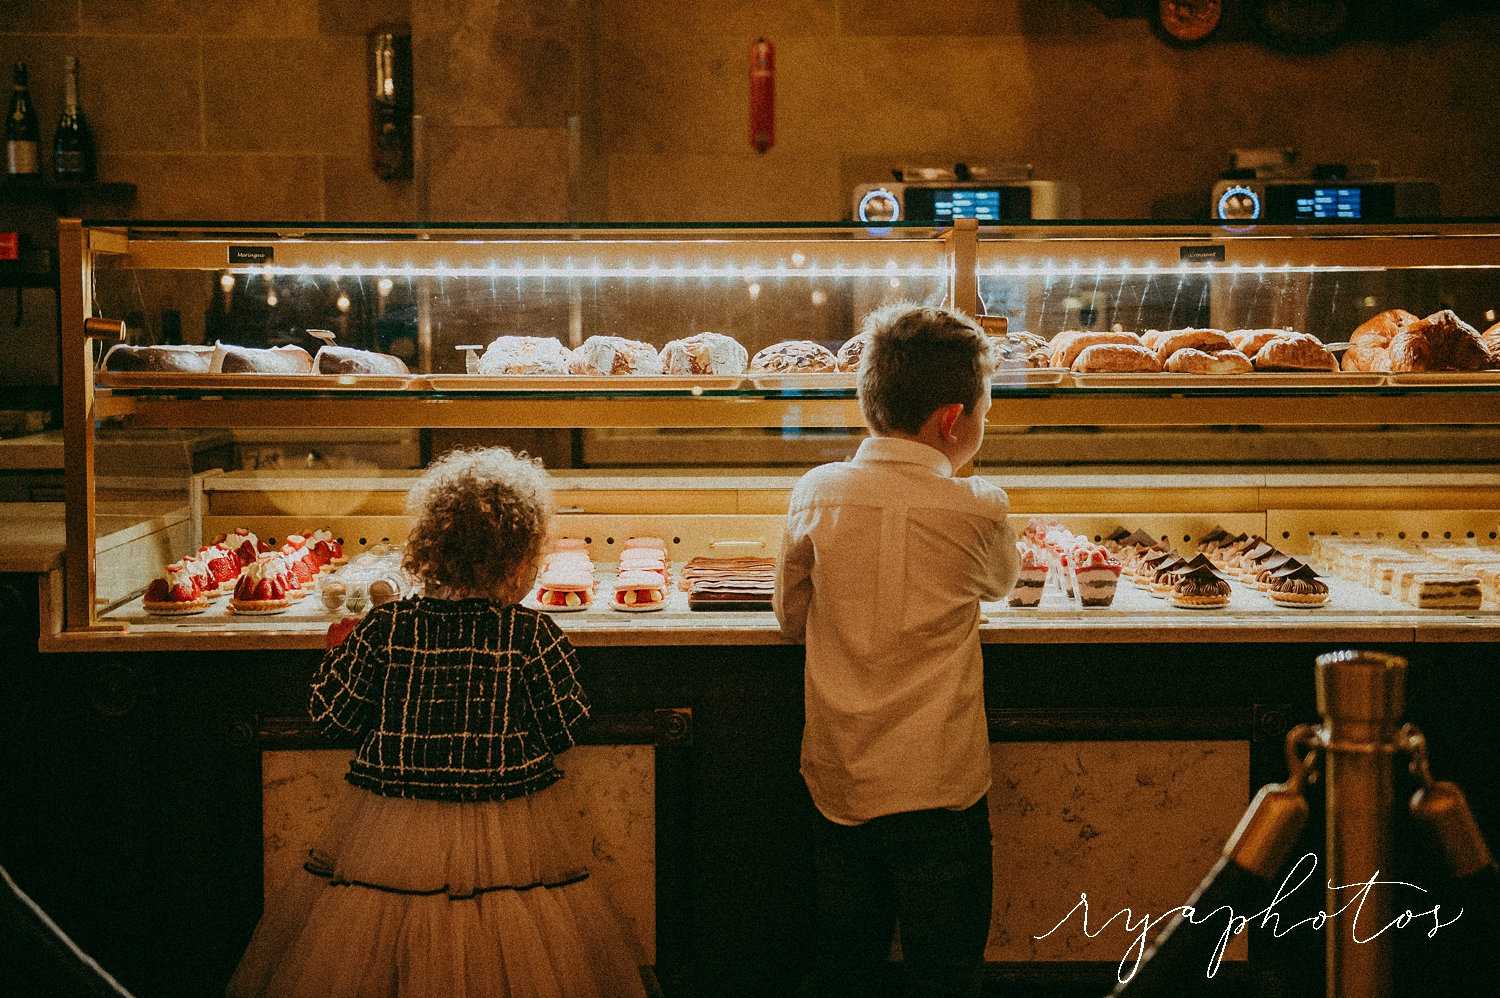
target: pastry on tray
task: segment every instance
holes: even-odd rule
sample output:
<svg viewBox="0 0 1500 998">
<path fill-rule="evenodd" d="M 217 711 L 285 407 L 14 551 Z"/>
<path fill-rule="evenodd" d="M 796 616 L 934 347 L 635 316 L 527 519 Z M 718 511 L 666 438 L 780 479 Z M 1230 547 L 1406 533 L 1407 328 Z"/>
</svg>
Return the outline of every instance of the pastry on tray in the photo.
<svg viewBox="0 0 1500 998">
<path fill-rule="evenodd" d="M 1249 357 L 1233 347 L 1211 352 L 1191 347 L 1176 349 L 1165 361 L 1165 370 L 1169 372 L 1202 375 L 1234 375 L 1248 373 L 1254 369 Z"/>
<path fill-rule="evenodd" d="M 1099 345 L 1121 345 L 1142 346 L 1141 337 L 1135 333 L 1121 330 L 1095 331 L 1072 330 L 1058 333 L 1051 341 L 1050 366 L 1060 368 L 1071 368 L 1079 354 L 1089 347 Z"/>
<path fill-rule="evenodd" d="M 1160 336 L 1156 337 L 1151 347 L 1163 364 L 1176 352 L 1183 349 L 1194 349 L 1207 353 L 1214 353 L 1220 350 L 1234 349 L 1234 345 L 1229 338 L 1222 330 L 1210 328 L 1187 328 L 1162 332 Z"/>
<path fill-rule="evenodd" d="M 1350 337 L 1350 345 L 1345 351 L 1341 360 L 1341 368 L 1345 371 L 1370 372 L 1386 372 L 1391 370 L 1389 348 L 1392 339 L 1418 320 L 1416 315 L 1401 309 L 1390 309 L 1380 313 L 1356 327 Z"/>
<path fill-rule="evenodd" d="M 1329 597 L 1329 587 L 1309 565 L 1300 564 L 1293 567 L 1289 564 L 1268 573 L 1268 584 L 1265 591 L 1274 604 L 1295 607 L 1310 607 L 1325 604 Z"/>
<path fill-rule="evenodd" d="M 711 331 L 707 331 L 668 342 L 660 351 L 667 375 L 738 375 L 745 372 L 749 354 L 745 347 L 731 337 Z"/>
<path fill-rule="evenodd" d="M 1251 358 L 1256 371 L 1338 371 L 1338 364 L 1332 353 L 1316 337 L 1301 332 L 1287 332 L 1266 342 Z"/>
<path fill-rule="evenodd" d="M 838 369 L 836 356 L 821 344 L 808 340 L 789 340 L 770 345 L 756 353 L 749 363 L 749 374 L 793 374 L 834 372 Z"/>
<path fill-rule="evenodd" d="M 179 616 L 201 613 L 208 609 L 211 599 L 201 591 L 184 562 L 178 562 L 164 567 L 162 574 L 149 584 L 143 597 L 143 608 L 152 615 Z"/>
<path fill-rule="evenodd" d="M 1100 343 L 1084 347 L 1071 362 L 1071 370 L 1080 373 L 1153 373 L 1162 371 L 1162 365 L 1154 352 L 1140 343 Z M 1059 357 L 1054 351 L 1054 361 Z"/>
<path fill-rule="evenodd" d="M 613 583 L 613 597 L 610 604 L 613 609 L 630 612 L 654 611 L 666 608 L 667 584 L 662 575 L 651 571 L 622 569 Z"/>
<path fill-rule="evenodd" d="M 866 346 L 870 338 L 869 334 L 862 332 L 847 340 L 840 348 L 836 355 L 836 367 L 839 372 L 857 372 Z"/>
<path fill-rule="evenodd" d="M 1253 357 L 1265 344 L 1278 337 L 1282 337 L 1293 331 L 1288 328 L 1277 328 L 1273 329 L 1245 329 L 1233 330 L 1227 334 L 1234 347 L 1248 357 Z"/>
<path fill-rule="evenodd" d="M 573 353 L 554 337 L 518 336 L 505 335 L 492 341 L 477 362 L 476 373 L 491 376 L 518 375 L 568 375 Z"/>
<path fill-rule="evenodd" d="M 218 342 L 214 345 L 210 368 L 211 373 L 309 374 L 313 372 L 313 356 L 299 346 L 287 345 L 269 348 L 253 348 Z"/>
<path fill-rule="evenodd" d="M 404 376 L 410 373 L 408 366 L 402 359 L 393 355 L 343 346 L 328 344 L 320 348 L 314 358 L 314 370 L 319 374 L 342 375 L 371 375 Z"/>
<path fill-rule="evenodd" d="M 1174 606 L 1191 609 L 1211 609 L 1227 606 L 1230 600 L 1231 584 L 1218 574 L 1210 564 L 1202 564 L 1176 577 L 1176 582 L 1166 596 L 1168 602 Z"/>
<path fill-rule="evenodd" d="M 1445 309 L 1412 323 L 1392 338 L 1388 349 L 1391 372 L 1483 371 L 1496 364 L 1480 334 L 1451 311 Z"/>
<path fill-rule="evenodd" d="M 210 369 L 214 351 L 212 346 L 188 345 L 133 345 L 120 343 L 110 348 L 104 359 L 104 369 L 114 372 L 160 372 L 207 373 Z"/>
<path fill-rule="evenodd" d="M 230 610 L 236 614 L 255 615 L 273 614 L 283 612 L 292 606 L 293 602 L 284 565 L 278 556 L 272 556 L 245 567 L 241 574 L 229 603 Z"/>
<path fill-rule="evenodd" d="M 658 351 L 651 344 L 617 336 L 593 335 L 572 351 L 569 369 L 572 374 L 596 376 L 635 375 L 661 375 L 665 369 Z"/>
<path fill-rule="evenodd" d="M 584 610 L 591 604 L 595 582 L 591 572 L 576 565 L 562 564 L 545 569 L 538 581 L 536 601 L 545 610 L 562 612 Z"/>
</svg>

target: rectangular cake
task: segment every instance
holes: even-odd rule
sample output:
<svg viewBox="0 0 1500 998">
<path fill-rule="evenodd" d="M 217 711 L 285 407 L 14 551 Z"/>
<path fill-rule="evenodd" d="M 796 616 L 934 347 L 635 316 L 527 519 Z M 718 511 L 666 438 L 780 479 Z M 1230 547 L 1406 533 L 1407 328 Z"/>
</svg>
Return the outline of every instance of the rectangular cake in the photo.
<svg viewBox="0 0 1500 998">
<path fill-rule="evenodd" d="M 1413 575 L 1409 580 L 1406 600 L 1421 609 L 1479 609 L 1482 604 L 1482 593 L 1478 579 L 1462 573 L 1427 573 Z"/>
</svg>

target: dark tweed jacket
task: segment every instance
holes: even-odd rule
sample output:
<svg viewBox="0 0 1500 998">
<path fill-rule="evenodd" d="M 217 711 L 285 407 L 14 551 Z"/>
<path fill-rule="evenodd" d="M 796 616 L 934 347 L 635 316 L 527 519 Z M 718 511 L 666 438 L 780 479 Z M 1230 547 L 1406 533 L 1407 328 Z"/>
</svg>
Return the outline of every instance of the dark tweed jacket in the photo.
<svg viewBox="0 0 1500 998">
<path fill-rule="evenodd" d="M 588 715 L 588 701 L 576 678 L 576 654 L 570 642 L 546 614 L 516 605 L 500 605 L 484 599 L 447 600 L 420 598 L 392 602 L 371 610 L 340 645 L 326 653 L 311 686 L 310 713 L 324 733 L 346 732 L 363 738 L 346 779 L 354 785 L 385 796 L 465 801 L 515 798 L 540 789 L 562 778 L 552 757 L 573 745 L 572 727 Z"/>
</svg>

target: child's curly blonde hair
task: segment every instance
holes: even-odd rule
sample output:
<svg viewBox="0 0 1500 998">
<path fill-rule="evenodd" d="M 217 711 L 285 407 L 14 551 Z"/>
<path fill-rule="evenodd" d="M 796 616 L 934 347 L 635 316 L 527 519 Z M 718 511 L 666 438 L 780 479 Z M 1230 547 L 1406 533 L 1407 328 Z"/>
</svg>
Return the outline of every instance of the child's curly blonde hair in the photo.
<svg viewBox="0 0 1500 998">
<path fill-rule="evenodd" d="M 402 567 L 422 581 L 429 592 L 515 601 L 530 587 L 529 573 L 540 555 L 553 506 L 551 486 L 541 462 L 503 447 L 452 451 L 431 464 L 408 494 L 407 508 L 410 525 Z"/>
</svg>

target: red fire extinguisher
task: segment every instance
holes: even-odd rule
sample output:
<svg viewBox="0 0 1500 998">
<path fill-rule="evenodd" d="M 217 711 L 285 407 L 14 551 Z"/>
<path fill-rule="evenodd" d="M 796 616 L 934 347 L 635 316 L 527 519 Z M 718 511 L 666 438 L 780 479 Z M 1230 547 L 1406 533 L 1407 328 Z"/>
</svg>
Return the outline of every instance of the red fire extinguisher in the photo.
<svg viewBox="0 0 1500 998">
<path fill-rule="evenodd" d="M 767 151 L 774 143 L 774 48 L 771 42 L 761 38 L 752 43 L 750 51 L 750 141 L 753 148 L 760 153 Z"/>
</svg>

